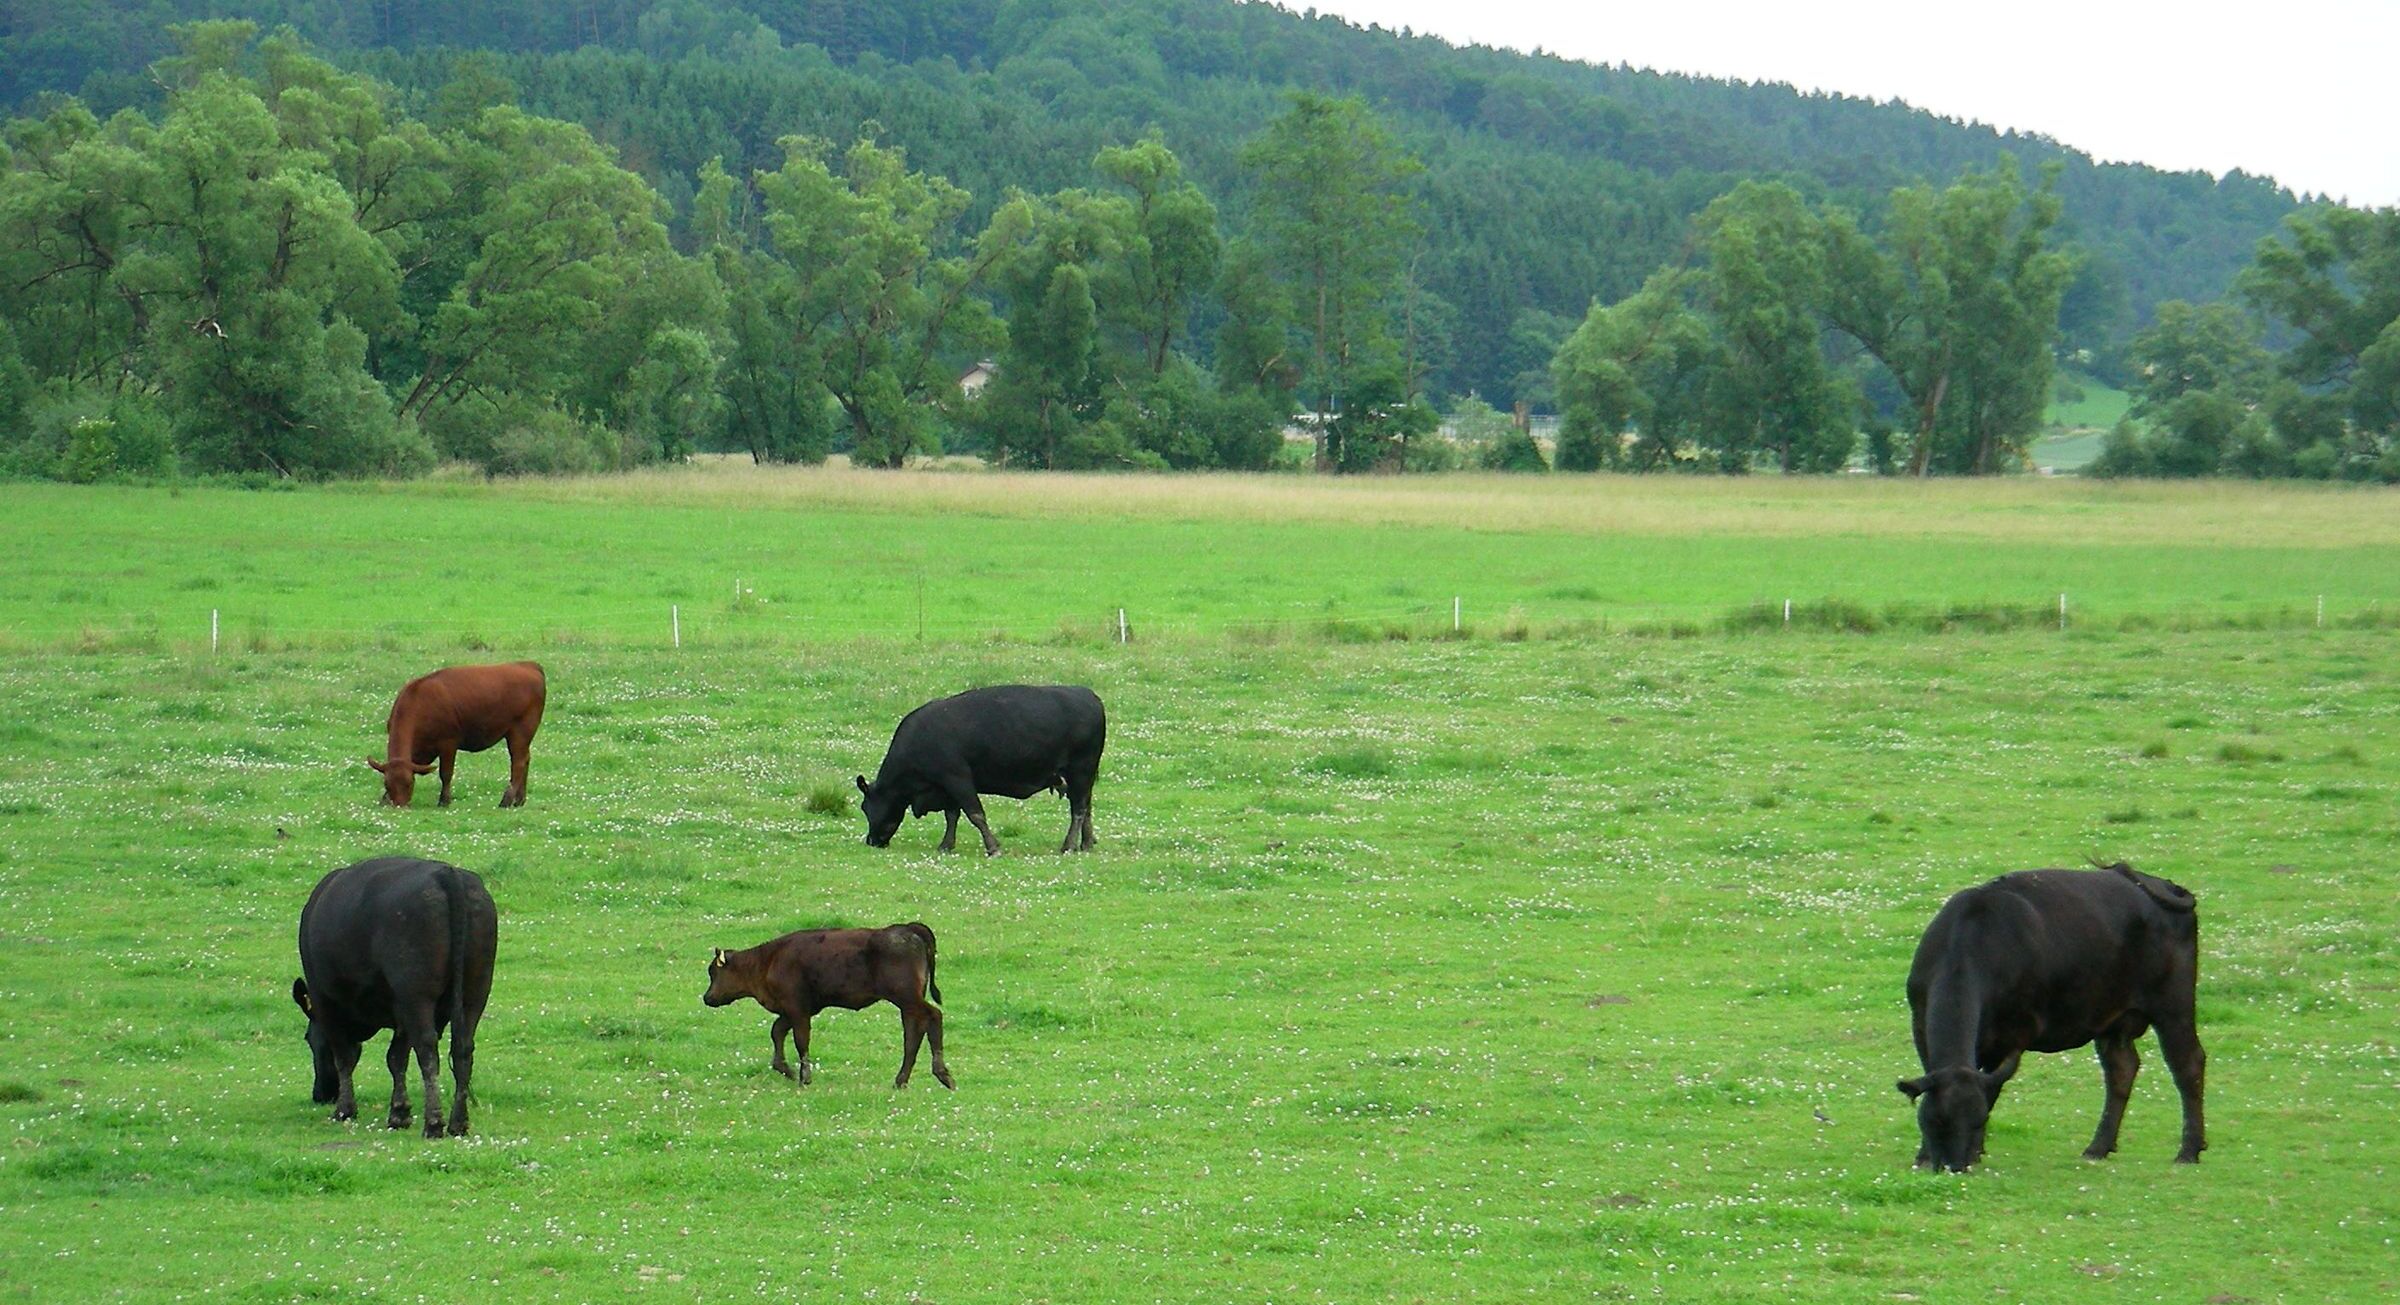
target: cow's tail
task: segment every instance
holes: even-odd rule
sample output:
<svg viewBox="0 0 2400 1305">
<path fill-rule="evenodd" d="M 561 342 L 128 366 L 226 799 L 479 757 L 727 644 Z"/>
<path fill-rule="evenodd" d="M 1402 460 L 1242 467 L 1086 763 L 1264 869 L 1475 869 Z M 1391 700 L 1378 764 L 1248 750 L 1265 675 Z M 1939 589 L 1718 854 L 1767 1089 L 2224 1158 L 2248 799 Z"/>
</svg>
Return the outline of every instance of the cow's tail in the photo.
<svg viewBox="0 0 2400 1305">
<path fill-rule="evenodd" d="M 450 969 L 447 993 L 442 1012 L 444 1023 L 450 1031 L 454 1046 L 463 1021 L 470 928 L 469 915 L 470 905 L 467 881 L 455 867 L 442 865 L 435 872 L 436 881 L 441 887 L 447 902 Z"/>
<path fill-rule="evenodd" d="M 936 942 L 934 932 L 923 922 L 912 922 L 904 927 L 912 932 L 923 941 L 927 964 L 927 985 L 929 1002 L 939 1011 L 942 1000 L 936 979 Z"/>
</svg>

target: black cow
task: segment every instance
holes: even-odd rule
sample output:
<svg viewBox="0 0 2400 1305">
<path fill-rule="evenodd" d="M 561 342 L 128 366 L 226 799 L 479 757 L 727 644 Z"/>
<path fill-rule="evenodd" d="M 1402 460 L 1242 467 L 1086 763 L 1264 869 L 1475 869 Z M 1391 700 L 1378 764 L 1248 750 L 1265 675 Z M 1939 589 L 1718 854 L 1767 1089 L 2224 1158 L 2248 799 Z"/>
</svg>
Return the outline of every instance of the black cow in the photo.
<svg viewBox="0 0 2400 1305">
<path fill-rule="evenodd" d="M 946 814 L 946 830 L 939 850 L 952 851 L 961 811 L 981 834 L 986 855 L 998 855 L 1001 846 L 988 825 L 978 794 L 1025 798 L 1046 790 L 1065 793 L 1072 813 L 1061 852 L 1092 849 L 1091 796 L 1106 738 L 1105 712 L 1098 696 L 1086 686 L 1009 686 L 978 688 L 919 706 L 900 722 L 873 784 L 858 776 L 870 847 L 887 847 L 905 813 L 920 817 L 938 809 Z"/>
<path fill-rule="evenodd" d="M 475 1032 L 490 993 L 496 949 L 496 908 L 477 875 L 444 863 L 408 858 L 381 858 L 338 869 L 321 879 L 302 912 L 298 934 L 302 977 L 294 981 L 292 997 L 308 1017 L 307 1037 L 315 1065 L 314 1102 L 335 1102 L 334 1120 L 356 1117 L 353 1076 L 365 1040 L 386 1027 L 393 1031 L 386 1062 L 394 1082 L 386 1126 L 399 1130 L 411 1122 L 404 1068 L 413 1049 L 422 1075 L 425 1106 L 424 1137 L 439 1137 L 446 1129 L 439 1088 L 439 1035 L 446 1024 L 451 1032 L 450 1060 L 455 1092 L 446 1130 L 453 1136 L 466 1134 Z"/>
<path fill-rule="evenodd" d="M 2012 873 L 1954 895 L 1938 912 L 1919 944 L 1907 983 L 1914 1041 L 1925 1075 L 1896 1085 L 1917 1104 L 1922 1143 L 1916 1164 L 1962 1172 L 1981 1157 L 1989 1112 L 2026 1051 L 2058 1052 L 2094 1043 L 2104 1074 L 2107 1099 L 2087 1159 L 2111 1155 L 2139 1065 L 2134 1041 L 2153 1025 L 2182 1099 L 2184 1124 L 2178 1163 L 2195 1163 L 2205 1146 L 2202 1109 L 2205 1057 L 2196 1033 L 2197 920 L 2191 892 L 2120 863 L 2090 871 L 2043 869 Z"/>
<path fill-rule="evenodd" d="M 906 1088 L 923 1041 L 930 1040 L 933 1074 L 944 1087 L 956 1089 L 943 1054 L 941 996 L 935 977 L 937 939 L 927 924 L 915 922 L 878 928 L 822 929 L 793 932 L 746 950 L 717 949 L 712 955 L 704 1004 L 715 1009 L 749 997 L 778 1016 L 771 1027 L 774 1069 L 804 1086 L 813 1078 L 809 1057 L 812 1017 L 826 1008 L 861 1009 L 882 1000 L 896 1005 L 903 1017 L 904 1055 L 893 1087 Z M 785 1034 L 794 1035 L 797 1070 L 784 1059 Z"/>
</svg>

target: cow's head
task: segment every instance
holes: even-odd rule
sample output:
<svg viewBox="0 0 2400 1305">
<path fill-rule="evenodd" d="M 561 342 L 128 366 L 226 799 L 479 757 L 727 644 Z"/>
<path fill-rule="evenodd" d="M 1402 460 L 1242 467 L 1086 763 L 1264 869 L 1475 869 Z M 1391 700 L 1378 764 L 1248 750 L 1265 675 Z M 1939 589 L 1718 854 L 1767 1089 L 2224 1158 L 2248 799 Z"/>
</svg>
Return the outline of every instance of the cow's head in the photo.
<svg viewBox="0 0 2400 1305">
<path fill-rule="evenodd" d="M 1989 1114 L 2007 1077 L 1962 1066 L 1932 1071 L 1919 1078 L 1898 1081 L 1897 1088 L 1916 1102 L 1922 1142 L 1919 1166 L 1962 1173 L 1982 1157 Z"/>
<path fill-rule="evenodd" d="M 338 1095 L 338 1078 L 334 1059 L 325 1030 L 320 1026 L 304 978 L 295 978 L 292 990 L 293 999 L 308 1018 L 305 1037 L 312 1054 L 314 1073 L 312 1101 L 318 1104 L 332 1103 Z"/>
<path fill-rule="evenodd" d="M 908 803 L 896 793 L 888 790 L 880 792 L 861 775 L 854 778 L 862 796 L 862 808 L 867 821 L 866 844 L 872 847 L 887 847 L 907 813 Z"/>
<path fill-rule="evenodd" d="M 418 776 L 430 773 L 435 769 L 434 763 L 421 763 L 405 760 L 380 761 L 368 756 L 365 764 L 382 775 L 384 784 L 384 803 L 395 806 L 407 806 L 412 802 L 414 779 Z"/>
<path fill-rule="evenodd" d="M 745 967 L 739 964 L 736 955 L 721 948 L 714 950 L 709 965 L 709 985 L 703 997 L 704 1004 L 713 1008 L 730 1004 L 752 994 L 745 973 Z"/>
</svg>

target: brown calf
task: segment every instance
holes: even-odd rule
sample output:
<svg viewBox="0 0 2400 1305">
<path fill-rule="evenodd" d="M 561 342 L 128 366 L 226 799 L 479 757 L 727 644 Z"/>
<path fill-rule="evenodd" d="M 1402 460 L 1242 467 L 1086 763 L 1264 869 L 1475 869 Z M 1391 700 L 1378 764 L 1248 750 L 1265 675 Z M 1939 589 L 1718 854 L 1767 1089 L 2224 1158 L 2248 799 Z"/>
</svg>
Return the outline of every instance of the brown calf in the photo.
<svg viewBox="0 0 2400 1305">
<path fill-rule="evenodd" d="M 540 664 L 526 661 L 506 664 L 448 667 L 410 681 L 399 692 L 387 720 L 387 755 L 383 762 L 368 758 L 366 763 L 384 776 L 384 802 L 397 806 L 409 806 L 416 777 L 440 768 L 440 805 L 450 804 L 455 757 L 459 751 L 479 752 L 505 740 L 510 756 L 510 779 L 500 804 L 503 808 L 524 805 L 531 744 L 546 703 L 546 681 Z"/>
<path fill-rule="evenodd" d="M 748 997 L 778 1016 L 771 1029 L 774 1069 L 804 1086 L 814 1078 L 808 1058 L 811 1016 L 825 1008 L 862 1009 L 880 1000 L 897 1005 L 903 1019 L 904 1055 L 893 1087 L 907 1086 L 923 1040 L 930 1040 L 933 1076 L 947 1088 L 956 1089 L 943 1056 L 941 998 L 935 979 L 935 935 L 924 923 L 907 923 L 878 928 L 800 930 L 744 951 L 715 950 L 703 1003 L 717 1008 Z M 797 1071 L 785 1060 L 784 1037 L 793 1034 Z"/>
</svg>

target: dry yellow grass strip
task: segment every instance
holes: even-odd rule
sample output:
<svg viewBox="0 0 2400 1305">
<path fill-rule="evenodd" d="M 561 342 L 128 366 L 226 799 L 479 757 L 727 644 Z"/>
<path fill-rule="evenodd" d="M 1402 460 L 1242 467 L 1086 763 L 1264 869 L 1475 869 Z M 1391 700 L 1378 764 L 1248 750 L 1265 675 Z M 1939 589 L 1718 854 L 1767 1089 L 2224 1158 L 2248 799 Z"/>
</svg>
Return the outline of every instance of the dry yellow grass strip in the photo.
<svg viewBox="0 0 2400 1305">
<path fill-rule="evenodd" d="M 805 511 L 826 508 L 879 512 L 1399 525 L 1516 532 L 1652 536 L 1732 535 L 1939 538 L 2071 544 L 2212 544 L 2299 547 L 2400 546 L 2400 490 L 2382 487 L 2238 482 L 2100 482 L 2071 479 L 1914 480 L 1853 476 L 1823 478 L 1454 474 L 1434 476 L 1340 478 L 1260 474 L 1091 474 L 1004 472 L 951 467 L 882 471 L 843 467 L 757 467 L 744 458 L 708 457 L 683 466 L 622 475 L 496 483 L 490 493 L 556 501 Z"/>
</svg>

